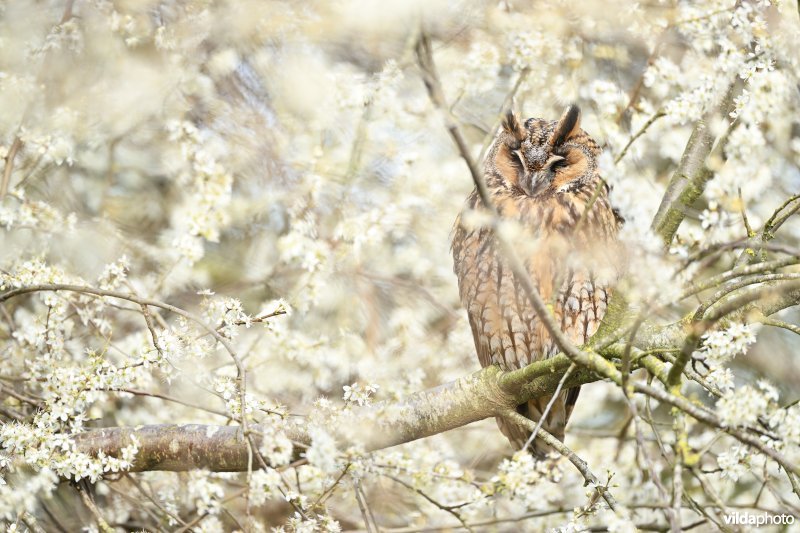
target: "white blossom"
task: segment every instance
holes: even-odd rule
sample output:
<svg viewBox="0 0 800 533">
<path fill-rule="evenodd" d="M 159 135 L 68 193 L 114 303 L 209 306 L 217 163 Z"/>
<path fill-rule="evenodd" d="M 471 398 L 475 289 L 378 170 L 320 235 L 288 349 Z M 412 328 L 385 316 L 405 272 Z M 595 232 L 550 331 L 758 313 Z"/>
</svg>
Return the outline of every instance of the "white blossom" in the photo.
<svg viewBox="0 0 800 533">
<path fill-rule="evenodd" d="M 343 398 L 346 402 L 352 402 L 362 406 L 370 404 L 372 394 L 376 393 L 379 387 L 378 385 L 372 384 L 363 387 L 358 383 L 353 383 L 353 384 L 343 386 L 344 391 Z"/>
</svg>

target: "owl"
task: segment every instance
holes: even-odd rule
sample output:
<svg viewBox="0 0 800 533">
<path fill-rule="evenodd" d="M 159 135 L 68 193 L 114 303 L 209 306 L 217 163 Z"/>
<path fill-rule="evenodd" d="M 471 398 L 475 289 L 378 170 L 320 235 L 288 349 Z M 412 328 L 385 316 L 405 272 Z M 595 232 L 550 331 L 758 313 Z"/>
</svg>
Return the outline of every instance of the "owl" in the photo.
<svg viewBox="0 0 800 533">
<path fill-rule="evenodd" d="M 608 188 L 599 175 L 597 159 L 601 151 L 598 145 L 580 126 L 580 109 L 572 104 L 556 122 L 531 117 L 522 124 L 512 112 L 508 113 L 484 163 L 484 179 L 491 199 L 515 250 L 539 293 L 550 308 L 561 329 L 576 346 L 586 343 L 598 327 L 606 311 L 613 284 L 618 276 L 616 237 L 622 220 L 609 203 Z M 452 251 L 461 301 L 467 312 L 479 361 L 482 366 L 497 365 L 505 372 L 557 355 L 560 350 L 543 325 L 517 278 L 511 271 L 490 227 L 480 223 L 481 199 L 474 189 L 456 221 L 453 232 Z M 562 441 L 566 425 L 578 397 L 579 387 L 559 392 L 541 427 Z M 498 417 L 501 431 L 517 449 L 523 449 L 531 432 Z M 523 416 L 538 422 L 552 397 L 540 397 L 516 407 Z M 548 445 L 536 439 L 528 450 L 538 457 L 550 452 Z"/>
</svg>

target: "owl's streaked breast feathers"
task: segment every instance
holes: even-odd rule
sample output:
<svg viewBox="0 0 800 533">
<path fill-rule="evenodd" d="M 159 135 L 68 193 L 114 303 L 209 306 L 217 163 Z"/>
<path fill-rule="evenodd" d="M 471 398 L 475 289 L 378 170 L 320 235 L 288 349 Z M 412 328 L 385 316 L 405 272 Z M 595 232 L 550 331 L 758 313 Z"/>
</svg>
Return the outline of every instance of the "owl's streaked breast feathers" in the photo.
<svg viewBox="0 0 800 533">
<path fill-rule="evenodd" d="M 558 122 L 532 118 L 521 124 L 510 112 L 485 161 L 484 178 L 492 200 L 500 216 L 511 223 L 517 222 L 517 231 L 511 231 L 515 248 L 543 299 L 551 304 L 556 319 L 570 340 L 579 345 L 584 344 L 597 329 L 606 311 L 612 285 L 615 280 L 616 235 L 621 220 L 609 204 L 607 187 L 598 174 L 596 158 L 601 153 L 598 144 L 579 127 L 580 112 L 576 106 L 569 106 Z M 455 225 L 452 247 L 461 300 L 466 309 L 481 366 L 496 364 L 506 371 L 558 354 L 559 350 L 533 309 L 519 281 L 510 270 L 495 244 L 491 229 L 470 225 L 468 213 L 482 208 L 477 192 L 473 191 Z M 561 439 L 577 396 L 577 388 L 560 393 L 542 427 Z M 520 449 L 529 437 L 528 432 L 498 420 L 502 432 Z M 537 421 L 550 398 L 541 398 L 519 407 L 521 413 Z M 547 451 L 546 446 L 535 441 L 532 451 L 541 454 Z"/>
</svg>

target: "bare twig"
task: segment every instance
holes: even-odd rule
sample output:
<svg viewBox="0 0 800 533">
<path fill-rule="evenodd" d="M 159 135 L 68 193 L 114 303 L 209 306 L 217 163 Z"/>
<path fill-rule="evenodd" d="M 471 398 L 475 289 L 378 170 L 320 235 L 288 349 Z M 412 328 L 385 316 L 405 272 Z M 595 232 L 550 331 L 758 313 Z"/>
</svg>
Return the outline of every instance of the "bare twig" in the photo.
<svg viewBox="0 0 800 533">
<path fill-rule="evenodd" d="M 642 136 L 651 125 L 660 118 L 667 114 L 662 110 L 659 110 L 649 119 L 641 127 L 630 139 L 620 152 L 614 159 L 614 163 L 617 164 L 622 160 L 627 153 L 631 145 L 641 136 Z"/>
<path fill-rule="evenodd" d="M 211 514 L 211 511 L 207 511 L 199 514 L 191 521 L 187 523 L 180 528 L 175 530 L 176 533 L 183 533 L 187 531 L 193 531 L 193 528 L 204 519 Z M 231 494 L 220 501 L 221 504 L 227 503 L 241 497 L 250 488 L 245 488 Z"/>
<path fill-rule="evenodd" d="M 5 158 L 5 163 L 1 181 L 0 184 L 0 203 L 5 197 L 9 188 L 11 175 L 13 171 L 15 157 L 22 146 L 22 140 L 16 135 Z"/>
<path fill-rule="evenodd" d="M 113 533 L 114 530 L 103 517 L 95 503 L 85 489 L 80 484 L 77 489 L 83 502 L 90 511 L 97 521 L 98 527 L 103 533 Z"/>
<path fill-rule="evenodd" d="M 358 479 L 353 479 L 353 483 L 354 493 L 360 511 L 364 522 L 367 533 L 373 533 L 373 529 L 370 522 L 370 517 L 368 516 L 366 503 L 365 498 L 361 489 L 359 483 Z"/>
<path fill-rule="evenodd" d="M 493 142 L 502 123 L 502 118 L 504 111 L 513 107 L 514 98 L 524 82 L 530 74 L 530 69 L 526 67 L 520 72 L 516 81 L 510 92 L 506 96 L 500 108 L 500 114 L 498 118 L 487 135 L 483 144 L 478 160 L 479 161 L 483 160 L 486 154 Z"/>
<path fill-rule="evenodd" d="M 588 466 L 588 464 L 558 439 L 543 429 L 539 429 L 539 438 L 569 460 L 575 466 L 585 479 L 587 484 L 591 484 L 605 500 L 611 509 L 617 511 L 618 505 L 614 497 L 591 471 Z M 536 428 L 533 421 L 521 415 L 515 411 L 510 410 L 503 413 L 503 417 L 513 421 L 520 426 L 525 427 L 532 431 Z"/>
<path fill-rule="evenodd" d="M 730 283 L 723 286 L 700 305 L 694 313 L 693 320 L 701 320 L 710 308 L 729 294 L 735 291 L 748 286 L 756 284 L 779 281 L 791 281 L 800 279 L 800 273 L 778 273 L 776 274 L 766 274 L 747 277 L 735 283 Z"/>
<path fill-rule="evenodd" d="M 138 491 L 154 505 L 160 512 L 169 517 L 177 523 L 183 525 L 186 523 L 176 514 L 171 512 L 162 506 L 142 485 L 135 477 L 127 473 L 125 475 L 126 479 L 134 485 Z"/>
<path fill-rule="evenodd" d="M 759 322 L 766 325 L 781 328 L 796 334 L 800 336 L 800 326 L 776 319 L 768 317 L 763 317 L 758 320 Z"/>
<path fill-rule="evenodd" d="M 533 431 L 522 448 L 522 450 L 526 450 L 534 441 L 542 425 L 547 418 L 565 383 L 572 373 L 577 368 L 573 362 L 563 375 L 554 392 L 540 416 Z"/>
<path fill-rule="evenodd" d="M 800 263 L 800 257 L 794 256 L 790 257 L 743 266 L 732 269 L 707 279 L 701 283 L 690 285 L 681 295 L 678 299 L 683 299 L 708 289 L 716 287 L 729 280 L 739 277 L 747 276 L 764 272 L 769 272 Z"/>
<path fill-rule="evenodd" d="M 467 502 L 456 505 L 446 505 L 439 502 L 421 490 L 416 488 L 410 484 L 397 477 L 386 474 L 382 474 L 386 477 L 421 496 L 426 500 L 441 510 L 450 514 L 459 521 L 463 528 L 469 531 L 474 531 L 471 527 L 463 518 L 457 510 L 458 509 L 472 502 Z"/>
<path fill-rule="evenodd" d="M 193 409 L 197 409 L 223 417 L 228 419 L 232 419 L 231 415 L 224 411 L 215 409 L 202 405 L 195 404 L 172 396 L 160 393 L 136 389 L 124 388 L 109 388 L 105 389 L 95 389 L 107 392 L 115 392 L 131 394 L 137 396 L 151 397 L 180 404 Z"/>
</svg>

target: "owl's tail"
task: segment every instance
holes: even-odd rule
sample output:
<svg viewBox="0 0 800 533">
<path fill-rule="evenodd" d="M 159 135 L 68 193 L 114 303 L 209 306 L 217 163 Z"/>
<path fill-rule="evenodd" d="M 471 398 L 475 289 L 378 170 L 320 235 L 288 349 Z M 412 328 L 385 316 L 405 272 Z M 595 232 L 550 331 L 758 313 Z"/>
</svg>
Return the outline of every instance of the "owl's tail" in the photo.
<svg viewBox="0 0 800 533">
<path fill-rule="evenodd" d="M 565 429 L 568 421 L 578 397 L 580 387 L 576 387 L 560 393 L 551 407 L 541 427 L 546 431 L 561 441 L 564 441 Z M 532 434 L 528 429 L 498 417 L 497 422 L 502 433 L 508 438 L 515 450 L 522 450 Z M 531 400 L 517 407 L 517 411 L 524 416 L 536 422 L 540 420 L 552 396 L 547 396 Z M 555 451 L 538 437 L 529 445 L 528 450 L 536 457 L 541 459 Z"/>
</svg>

